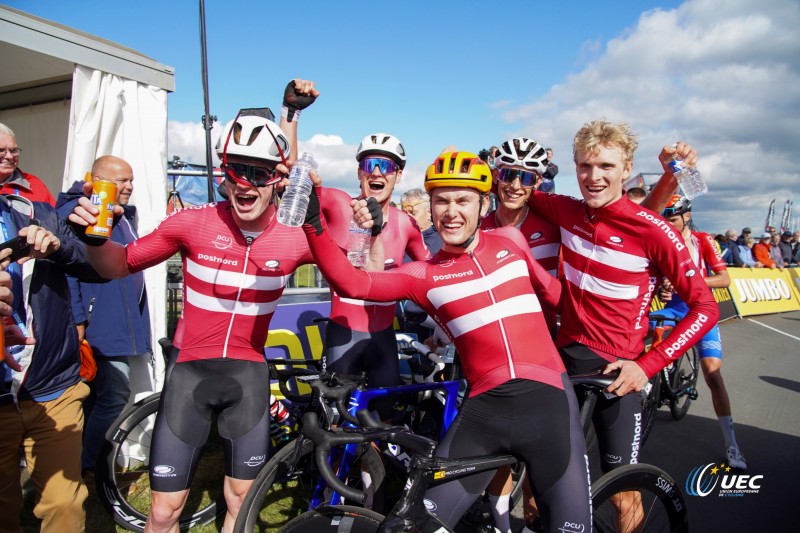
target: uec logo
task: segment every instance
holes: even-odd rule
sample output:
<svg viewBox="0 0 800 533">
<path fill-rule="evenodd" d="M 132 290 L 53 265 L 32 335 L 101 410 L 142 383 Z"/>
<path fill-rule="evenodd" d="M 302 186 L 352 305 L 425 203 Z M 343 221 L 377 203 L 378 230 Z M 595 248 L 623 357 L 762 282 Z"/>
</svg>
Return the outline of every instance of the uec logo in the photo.
<svg viewBox="0 0 800 533">
<path fill-rule="evenodd" d="M 686 493 L 693 496 L 705 497 L 712 493 L 719 483 L 720 496 L 742 495 L 748 493 L 759 493 L 764 475 L 725 474 L 721 473 L 722 468 L 711 463 L 704 466 L 699 466 L 690 471 L 685 487 Z"/>
</svg>

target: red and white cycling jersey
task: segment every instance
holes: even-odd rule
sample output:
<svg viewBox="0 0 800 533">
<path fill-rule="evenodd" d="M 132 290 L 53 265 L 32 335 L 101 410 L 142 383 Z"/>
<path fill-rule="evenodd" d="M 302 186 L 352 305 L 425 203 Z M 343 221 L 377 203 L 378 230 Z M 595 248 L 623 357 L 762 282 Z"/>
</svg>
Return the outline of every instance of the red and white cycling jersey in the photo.
<svg viewBox="0 0 800 533">
<path fill-rule="evenodd" d="M 264 361 L 264 348 L 271 319 L 289 277 L 300 265 L 314 262 L 301 228 L 284 226 L 273 220 L 265 230 L 248 244 L 248 240 L 237 227 L 229 201 L 182 209 L 171 214 L 161 221 L 154 231 L 128 245 L 126 251 L 128 270 L 135 272 L 162 262 L 177 253 L 181 254 L 183 266 L 183 307 L 173 343 L 180 349 L 179 361 L 225 357 L 255 361 Z M 323 211 L 335 221 L 337 242 L 346 237 L 347 224 L 323 203 Z"/>
<path fill-rule="evenodd" d="M 419 230 L 409 215 L 395 207 L 389 207 L 388 216 L 381 234 L 384 250 L 385 270 L 391 270 L 402 264 L 406 249 L 413 260 L 423 260 L 430 257 Z M 330 319 L 341 326 L 355 331 L 368 332 L 383 331 L 391 326 L 395 315 L 395 302 L 376 302 L 342 297 L 332 290 Z M 326 203 L 330 203 L 328 197 L 332 195 L 340 196 L 344 194 L 347 198 L 349 207 L 349 197 L 344 192 L 326 188 L 323 198 Z M 335 203 L 341 203 L 345 199 L 339 198 Z M 329 214 L 325 212 L 326 219 L 330 220 Z M 352 209 L 349 210 L 352 218 Z"/>
<path fill-rule="evenodd" d="M 690 237 L 692 245 L 688 247 L 689 252 L 698 270 L 703 276 L 710 275 L 710 272 L 719 273 L 727 270 L 726 262 L 722 258 L 713 236 L 706 233 L 692 231 Z M 666 307 L 670 308 L 674 308 L 684 313 L 688 312 L 688 307 L 678 294 L 674 294 L 671 300 L 666 302 Z"/>
<path fill-rule="evenodd" d="M 428 261 L 407 263 L 392 271 L 370 272 L 354 269 L 338 250 L 326 231 L 317 236 L 312 226 L 304 226 L 313 252 L 323 273 L 332 285 L 350 297 L 381 301 L 411 299 L 431 315 L 455 342 L 470 389 L 470 395 L 475 396 L 511 379 L 523 378 L 541 382 L 563 390 L 561 375 L 565 370 L 548 332 L 543 316 L 539 296 L 549 305 L 557 305 L 559 290 L 558 281 L 544 271 L 531 257 L 525 241 L 515 228 L 502 228 L 489 233 L 481 232 L 478 246 L 470 253 L 451 254 L 442 250 Z"/>
<path fill-rule="evenodd" d="M 598 351 L 600 355 L 612 361 L 612 356 L 628 359 L 636 359 L 649 378 L 696 342 L 717 323 L 719 313 L 717 305 L 700 272 L 691 259 L 681 236 L 674 227 L 657 215 L 623 197 L 612 204 L 596 210 L 588 208 L 584 201 L 569 197 L 535 192 L 528 202 L 539 215 L 559 225 L 561 233 L 564 278 L 562 295 L 561 324 L 556 343 L 559 347 L 572 342 L 578 342 Z M 672 343 L 665 342 L 640 357 L 648 327 L 647 318 L 651 301 L 662 276 L 666 276 L 692 308 L 670 336 Z"/>
<path fill-rule="evenodd" d="M 519 228 L 526 240 L 533 256 L 547 272 L 554 277 L 558 276 L 559 254 L 561 243 L 561 237 L 559 227 L 550 223 L 529 210 Z M 488 231 L 502 226 L 497 217 L 497 212 L 493 211 L 483 218 L 481 224 L 481 229 Z"/>
</svg>

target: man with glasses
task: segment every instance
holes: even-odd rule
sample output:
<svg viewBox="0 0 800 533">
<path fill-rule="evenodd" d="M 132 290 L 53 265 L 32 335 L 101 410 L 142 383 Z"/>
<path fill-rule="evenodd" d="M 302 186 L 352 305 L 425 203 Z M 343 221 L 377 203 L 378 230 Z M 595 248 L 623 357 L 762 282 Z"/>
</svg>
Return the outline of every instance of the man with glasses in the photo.
<svg viewBox="0 0 800 533">
<path fill-rule="evenodd" d="M 222 531 L 231 532 L 245 494 L 269 455 L 269 375 L 263 352 L 271 319 L 288 278 L 299 265 L 314 263 L 301 228 L 284 226 L 276 221 L 277 185 L 284 185 L 293 142 L 296 138 L 297 116 L 319 95 L 311 81 L 295 80 L 287 86 L 280 127 L 269 119 L 271 113 L 266 109 L 245 109 L 226 127 L 217 145 L 226 179 L 225 186 L 229 201 L 189 208 L 169 214 L 151 233 L 124 246 L 111 241 L 100 244 L 87 240 L 90 262 L 108 279 L 122 278 L 181 253 L 184 276 L 184 299 L 154 431 L 150 458 L 151 506 L 145 532 L 177 531 L 177 521 L 185 504 L 200 451 L 207 439 L 211 417 L 216 412 L 218 431 L 225 444 L 227 465 L 223 491 L 228 508 Z M 78 227 L 93 223 L 97 211 L 84 196 L 68 219 Z M 325 213 L 333 218 L 332 226 L 344 229 L 338 232 L 337 243 L 346 238 L 348 221 L 354 216 L 347 202 L 348 214 L 339 206 Z"/>
<path fill-rule="evenodd" d="M 374 302 L 341 297 L 332 289 L 330 320 L 326 327 L 323 361 L 325 370 L 347 374 L 368 373 L 368 387 L 396 386 L 401 383 L 397 354 L 397 343 L 393 327 L 395 304 L 388 302 Z M 381 208 L 383 224 L 381 234 L 384 256 L 384 270 L 390 270 L 401 266 L 406 252 L 414 260 L 423 260 L 430 257 L 419 228 L 409 215 L 390 205 L 392 193 L 396 184 L 401 180 L 406 161 L 405 148 L 395 136 L 384 133 L 375 133 L 364 137 L 357 150 L 358 172 L 362 199 L 374 199 Z M 391 402 L 379 400 L 372 405 L 384 419 L 390 415 Z"/>
<path fill-rule="evenodd" d="M 22 196 L 32 201 L 39 201 L 48 203 L 54 207 L 55 199 L 41 179 L 31 174 L 26 173 L 19 169 L 19 161 L 22 150 L 17 143 L 15 133 L 8 127 L 0 122 L 0 194 L 14 194 Z"/>
<path fill-rule="evenodd" d="M 405 192 L 401 197 L 401 209 L 413 218 L 420 230 L 425 244 L 431 254 L 435 254 L 441 249 L 442 243 L 441 238 L 433 225 L 431 220 L 430 203 L 430 197 L 422 188 L 416 188 Z"/>
</svg>

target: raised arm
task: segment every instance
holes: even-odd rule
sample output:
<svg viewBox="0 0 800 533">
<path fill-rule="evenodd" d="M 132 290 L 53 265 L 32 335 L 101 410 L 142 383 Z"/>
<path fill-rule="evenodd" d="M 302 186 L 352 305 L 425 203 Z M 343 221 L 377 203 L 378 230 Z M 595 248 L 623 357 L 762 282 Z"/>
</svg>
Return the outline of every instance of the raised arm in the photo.
<svg viewBox="0 0 800 533">
<path fill-rule="evenodd" d="M 677 180 L 671 170 L 669 165 L 674 155 L 683 160 L 688 167 L 692 167 L 696 166 L 697 160 L 697 154 L 693 148 L 688 144 L 679 141 L 675 146 L 664 146 L 659 156 L 659 160 L 664 170 L 664 174 L 660 178 L 649 194 L 641 204 L 643 206 L 657 213 L 661 213 L 669 200 L 678 187 Z"/>
</svg>

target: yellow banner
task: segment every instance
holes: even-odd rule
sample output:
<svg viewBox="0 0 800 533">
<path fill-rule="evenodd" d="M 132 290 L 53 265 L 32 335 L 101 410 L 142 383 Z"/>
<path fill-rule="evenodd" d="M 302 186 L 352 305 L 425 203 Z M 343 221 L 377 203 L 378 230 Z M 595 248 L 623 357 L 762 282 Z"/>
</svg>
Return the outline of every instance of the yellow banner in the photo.
<svg viewBox="0 0 800 533">
<path fill-rule="evenodd" d="M 800 275 L 797 268 L 782 271 L 768 269 L 730 268 L 728 270 L 731 280 L 730 291 L 737 310 L 740 316 L 775 313 L 800 310 L 800 292 L 798 283 Z"/>
</svg>

